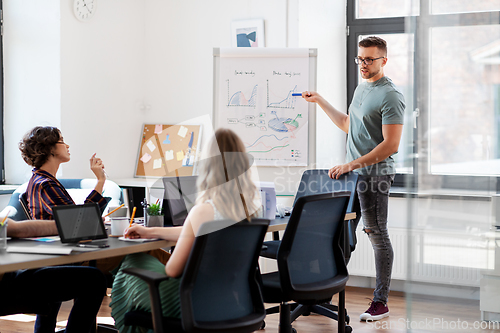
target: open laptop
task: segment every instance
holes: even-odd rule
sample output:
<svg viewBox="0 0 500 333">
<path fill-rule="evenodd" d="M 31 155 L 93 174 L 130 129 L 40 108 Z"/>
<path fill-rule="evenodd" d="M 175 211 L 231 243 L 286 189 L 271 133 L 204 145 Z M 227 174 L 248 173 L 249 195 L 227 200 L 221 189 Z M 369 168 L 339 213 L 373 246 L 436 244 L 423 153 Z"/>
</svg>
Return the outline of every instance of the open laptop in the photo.
<svg viewBox="0 0 500 333">
<path fill-rule="evenodd" d="M 197 176 L 182 176 L 178 177 L 163 177 L 164 193 L 163 205 L 164 219 L 164 226 L 182 226 L 190 210 L 195 204 L 197 193 L 196 180 L 197 182 Z"/>
<path fill-rule="evenodd" d="M 53 214 L 60 238 L 62 243 L 76 243 L 97 240 L 106 239 L 107 235 L 99 207 L 98 203 L 85 203 L 87 204 L 73 205 L 62 205 L 53 207 Z"/>
</svg>

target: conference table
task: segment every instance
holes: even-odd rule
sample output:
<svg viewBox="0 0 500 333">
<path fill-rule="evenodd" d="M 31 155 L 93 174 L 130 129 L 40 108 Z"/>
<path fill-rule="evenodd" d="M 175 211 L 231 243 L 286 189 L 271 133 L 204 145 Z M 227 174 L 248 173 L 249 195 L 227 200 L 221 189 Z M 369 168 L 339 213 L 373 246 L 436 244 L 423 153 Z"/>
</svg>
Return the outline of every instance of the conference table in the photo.
<svg viewBox="0 0 500 333">
<path fill-rule="evenodd" d="M 73 251 L 68 255 L 37 253 L 20 253 L 0 251 L 0 274 L 15 271 L 21 269 L 30 269 L 48 266 L 62 265 L 117 256 L 143 252 L 161 248 L 169 248 L 176 245 L 174 241 L 159 240 L 140 242 L 126 241 L 120 240 L 115 237 L 110 237 L 106 240 L 109 247 L 94 249 L 80 248 L 70 245 L 65 245 L 58 241 L 47 243 L 42 243 L 34 240 L 18 239 L 14 239 L 8 240 L 8 246 L 33 247 L 39 246 L 60 248 L 66 246 L 72 247 Z M 267 232 L 278 232 L 286 229 L 287 222 L 289 217 L 272 219 Z M 356 213 L 347 213 L 345 217 L 346 221 L 356 218 Z"/>
</svg>

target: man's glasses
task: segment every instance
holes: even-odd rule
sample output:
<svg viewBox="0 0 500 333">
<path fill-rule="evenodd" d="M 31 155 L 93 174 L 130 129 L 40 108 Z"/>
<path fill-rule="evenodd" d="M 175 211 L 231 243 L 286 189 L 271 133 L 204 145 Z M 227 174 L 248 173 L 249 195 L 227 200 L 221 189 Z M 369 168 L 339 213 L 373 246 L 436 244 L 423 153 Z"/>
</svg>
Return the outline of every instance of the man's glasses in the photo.
<svg viewBox="0 0 500 333">
<path fill-rule="evenodd" d="M 364 63 L 366 65 L 372 65 L 373 61 L 376 60 L 385 58 L 386 57 L 373 58 L 375 59 L 368 58 L 364 59 L 356 57 L 355 59 L 354 57 L 354 61 L 357 65 L 361 65 L 359 64 Z"/>
</svg>

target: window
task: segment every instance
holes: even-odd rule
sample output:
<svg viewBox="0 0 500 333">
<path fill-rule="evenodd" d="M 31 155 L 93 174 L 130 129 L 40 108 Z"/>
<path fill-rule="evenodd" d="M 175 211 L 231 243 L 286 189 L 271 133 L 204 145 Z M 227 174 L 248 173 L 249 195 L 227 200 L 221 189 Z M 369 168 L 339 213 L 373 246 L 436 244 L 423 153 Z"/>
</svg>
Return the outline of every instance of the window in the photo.
<svg viewBox="0 0 500 333">
<path fill-rule="evenodd" d="M 410 174 L 410 180 L 447 187 L 463 189 L 496 190 L 500 172 L 500 2 L 496 0 L 405 0 L 391 6 L 390 1 L 358 0 L 354 2 L 348 1 L 348 51 L 347 59 L 348 69 L 348 100 L 352 99 L 353 92 L 359 81 L 356 65 L 350 60 L 356 55 L 358 40 L 369 35 L 378 35 L 388 41 L 388 62 L 384 71 L 404 94 L 407 106 L 404 132 L 399 152 L 396 156 L 398 174 Z"/>
<path fill-rule="evenodd" d="M 376 35 L 387 41 L 388 45 L 388 62 L 383 71 L 394 83 L 404 96 L 406 104 L 405 121 L 401 143 L 395 158 L 397 172 L 401 174 L 413 173 L 413 154 L 414 130 L 413 126 L 414 66 L 414 46 L 415 40 L 414 33 L 405 33 L 405 20 L 401 17 L 387 17 L 418 11 L 412 4 L 411 0 L 403 1 L 404 5 L 398 7 L 394 2 L 394 6 L 388 5 L 386 1 L 375 1 L 359 0 L 354 8 L 348 0 L 348 24 L 349 28 L 347 65 L 348 75 L 348 101 L 352 100 L 355 88 L 361 81 L 358 66 L 354 64 L 353 59 L 357 56 L 358 42 L 365 37 Z M 359 17 L 370 17 L 370 19 L 359 19 Z M 398 0 L 397 4 L 402 3 Z"/>
<path fill-rule="evenodd" d="M 0 177 L 0 184 L 5 184 L 4 154 L 4 138 L 3 127 L 4 129 L 3 123 L 4 103 L 3 98 L 4 86 L 3 77 L 4 79 L 3 70 L 3 1 L 0 0 L 0 32 L 1 30 L 0 39 L 0 168 L 1 172 Z"/>
</svg>

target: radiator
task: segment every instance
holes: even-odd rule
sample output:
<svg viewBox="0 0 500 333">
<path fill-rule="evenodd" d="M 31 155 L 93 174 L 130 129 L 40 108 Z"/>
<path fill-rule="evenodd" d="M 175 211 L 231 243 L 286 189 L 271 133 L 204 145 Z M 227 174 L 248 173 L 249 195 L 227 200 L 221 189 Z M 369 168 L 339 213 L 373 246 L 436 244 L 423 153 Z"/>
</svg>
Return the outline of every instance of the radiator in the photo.
<svg viewBox="0 0 500 333">
<path fill-rule="evenodd" d="M 392 275 L 393 279 L 422 282 L 479 287 L 481 269 L 494 269 L 494 244 L 489 241 L 485 237 L 432 230 L 410 230 L 393 228 L 389 230 L 394 253 L 394 262 Z M 349 275 L 356 276 L 375 277 L 375 269 L 373 249 L 367 235 L 359 228 L 357 232 L 358 243 L 348 265 Z M 411 247 L 411 261 L 408 252 Z"/>
</svg>

